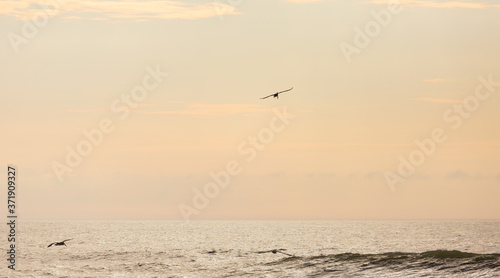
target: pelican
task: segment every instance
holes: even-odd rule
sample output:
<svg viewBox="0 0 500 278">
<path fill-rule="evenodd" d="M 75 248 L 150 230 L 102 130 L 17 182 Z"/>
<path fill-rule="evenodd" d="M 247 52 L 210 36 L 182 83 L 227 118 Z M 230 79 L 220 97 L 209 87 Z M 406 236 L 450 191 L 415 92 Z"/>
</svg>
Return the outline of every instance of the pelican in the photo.
<svg viewBox="0 0 500 278">
<path fill-rule="evenodd" d="M 263 253 L 272 253 L 274 254 L 279 253 L 284 254 L 290 256 L 294 257 L 293 256 L 293 255 L 283 252 L 281 252 L 287 249 L 272 249 L 274 250 L 262 251 L 256 252 L 260 254 Z"/>
<path fill-rule="evenodd" d="M 287 92 L 293 89 L 293 87 L 291 88 L 290 89 L 278 92 L 275 93 L 262 98 L 260 99 L 265 99 L 272 96 L 275 98 L 279 99 L 279 94 L 286 92 Z"/>
<path fill-rule="evenodd" d="M 48 245 L 47 248 L 53 246 L 53 245 L 56 246 L 62 245 L 67 246 L 65 243 L 66 241 L 73 240 L 71 239 L 66 239 L 66 240 L 59 242 L 54 242 Z"/>
</svg>

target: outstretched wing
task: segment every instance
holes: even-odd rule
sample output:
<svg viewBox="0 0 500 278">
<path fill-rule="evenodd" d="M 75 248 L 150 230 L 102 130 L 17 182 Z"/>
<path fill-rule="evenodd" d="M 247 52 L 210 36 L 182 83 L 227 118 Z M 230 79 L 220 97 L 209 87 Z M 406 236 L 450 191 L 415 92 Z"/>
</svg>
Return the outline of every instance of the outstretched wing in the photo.
<svg viewBox="0 0 500 278">
<path fill-rule="evenodd" d="M 265 99 L 269 97 L 273 96 L 276 94 L 272 94 L 270 95 L 269 95 L 265 97 L 264 97 L 260 99 Z"/>
<path fill-rule="evenodd" d="M 284 254 L 290 256 L 294 257 L 293 256 L 293 255 L 283 252 L 279 250 L 276 251 L 279 253 Z"/>
<path fill-rule="evenodd" d="M 287 92 L 293 89 L 293 87 L 291 88 L 290 89 L 278 92 L 276 93 L 278 94 L 282 93 Z"/>
<path fill-rule="evenodd" d="M 67 241 L 74 239 L 72 237 L 71 239 L 67 239 L 61 242 L 63 243 Z"/>
<path fill-rule="evenodd" d="M 50 247 L 56 243 L 52 243 L 48 245 L 47 248 Z"/>
</svg>

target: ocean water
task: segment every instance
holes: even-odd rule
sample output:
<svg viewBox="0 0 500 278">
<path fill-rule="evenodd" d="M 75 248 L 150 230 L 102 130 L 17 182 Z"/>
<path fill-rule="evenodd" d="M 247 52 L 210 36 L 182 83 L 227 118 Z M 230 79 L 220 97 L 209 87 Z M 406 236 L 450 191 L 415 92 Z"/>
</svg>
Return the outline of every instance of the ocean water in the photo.
<svg viewBox="0 0 500 278">
<path fill-rule="evenodd" d="M 20 222 L 18 226 L 17 243 L 17 271 L 9 271 L 5 259 L 1 277 L 500 277 L 500 222 L 337 222 L 227 221 L 199 222 L 167 221 L 94 221 L 90 222 Z M 51 242 L 72 238 L 65 246 L 46 247 Z M 6 254 L 7 240 L 1 246 L 2 253 Z M 276 253 L 266 252 L 274 249 L 286 249 Z M 2 232 L 7 236 L 7 229 L 2 228 Z"/>
</svg>

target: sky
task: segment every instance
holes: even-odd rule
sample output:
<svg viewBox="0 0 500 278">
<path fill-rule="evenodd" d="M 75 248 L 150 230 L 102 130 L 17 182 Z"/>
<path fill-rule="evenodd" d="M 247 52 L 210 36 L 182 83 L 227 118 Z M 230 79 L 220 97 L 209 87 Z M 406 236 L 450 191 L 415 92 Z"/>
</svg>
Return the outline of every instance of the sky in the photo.
<svg viewBox="0 0 500 278">
<path fill-rule="evenodd" d="M 103 1 L 23 0 L 0 2 L 0 78 L 1 166 L 16 166 L 18 215 L 24 219 L 63 220 L 115 219 L 124 220 L 418 220 L 500 219 L 500 109 L 500 33 L 500 1 L 374 0 L 227 0 L 213 1 L 115 0 Z M 294 87 L 277 99 L 261 97 Z M 6 200 L 7 188 L 0 191 L 0 199 Z M 7 185 L 7 168 L 1 176 Z"/>
</svg>

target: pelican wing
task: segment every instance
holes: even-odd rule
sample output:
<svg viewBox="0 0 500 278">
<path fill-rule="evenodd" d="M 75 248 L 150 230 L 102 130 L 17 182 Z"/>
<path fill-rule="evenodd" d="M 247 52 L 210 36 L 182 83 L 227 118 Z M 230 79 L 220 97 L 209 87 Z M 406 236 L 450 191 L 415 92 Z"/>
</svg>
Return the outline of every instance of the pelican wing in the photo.
<svg viewBox="0 0 500 278">
<path fill-rule="evenodd" d="M 265 97 L 264 97 L 260 99 L 265 99 L 269 97 L 273 96 L 276 94 L 272 94 L 270 95 L 269 95 Z"/>
<path fill-rule="evenodd" d="M 260 254 L 265 253 L 270 253 L 274 251 L 277 251 L 275 250 L 268 250 L 264 251 L 261 251 L 255 252 Z"/>
<path fill-rule="evenodd" d="M 293 258 L 293 255 L 287 253 L 277 250 L 277 252 L 285 255 L 292 256 Z"/>
<path fill-rule="evenodd" d="M 290 89 L 278 92 L 277 91 L 278 94 L 282 93 L 287 92 L 293 89 L 293 87 L 291 88 Z"/>
</svg>

